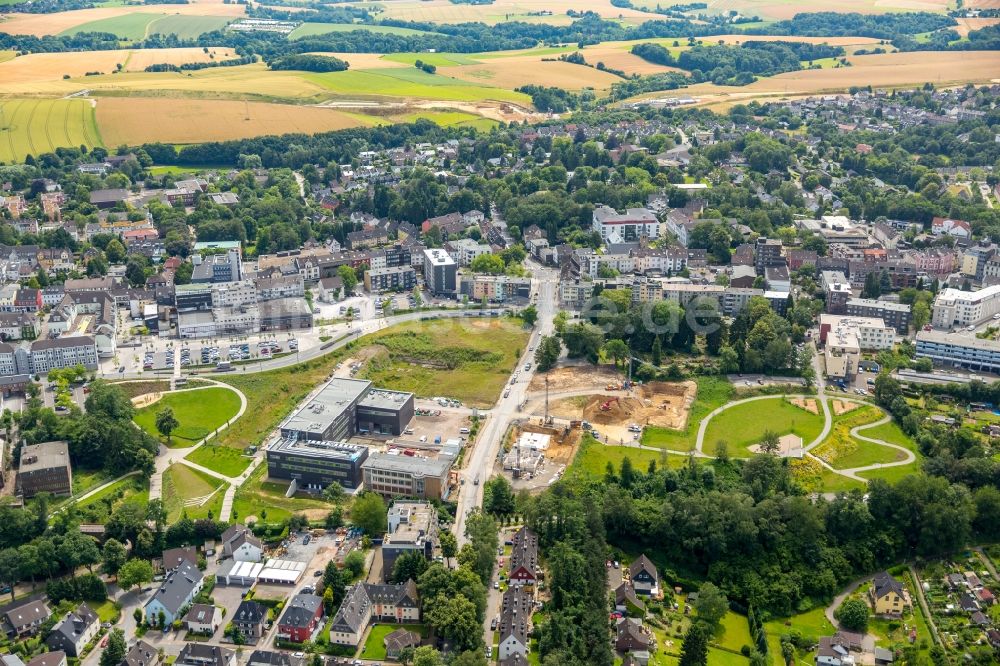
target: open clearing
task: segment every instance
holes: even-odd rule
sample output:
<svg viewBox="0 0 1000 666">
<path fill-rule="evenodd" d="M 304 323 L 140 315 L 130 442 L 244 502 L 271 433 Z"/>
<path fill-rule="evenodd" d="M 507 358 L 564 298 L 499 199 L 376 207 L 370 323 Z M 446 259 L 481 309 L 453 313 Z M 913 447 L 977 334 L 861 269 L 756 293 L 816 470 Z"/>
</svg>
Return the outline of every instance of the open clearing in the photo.
<svg viewBox="0 0 1000 666">
<path fill-rule="evenodd" d="M 23 160 L 27 154 L 38 155 L 52 151 L 57 147 L 86 145 L 90 147 L 103 145 L 95 123 L 93 107 L 88 100 L 78 99 L 47 100 L 43 99 L 12 99 L 0 101 L 0 107 L 7 126 L 0 128 L 0 161 L 10 162 Z"/>
<path fill-rule="evenodd" d="M 414 322 L 398 325 L 366 338 L 369 344 L 384 348 L 364 365 L 357 377 L 371 380 L 377 386 L 412 392 L 422 397 L 444 396 L 457 399 L 474 407 L 489 407 L 495 403 L 530 335 L 516 320 L 478 320 L 461 322 L 450 319 Z"/>
<path fill-rule="evenodd" d="M 364 116 L 326 108 L 228 100 L 173 99 L 152 98 L 102 98 L 97 105 L 97 120 L 107 145 L 136 145 L 146 142 L 191 143 L 226 140 L 265 135 L 274 135 L 294 132 L 313 133 L 375 124 Z"/>
<path fill-rule="evenodd" d="M 239 411 L 240 403 L 239 396 L 231 389 L 219 387 L 213 387 L 204 389 L 188 390 L 165 394 L 155 403 L 135 413 L 134 421 L 142 428 L 156 438 L 161 438 L 155 426 L 157 412 L 168 407 L 172 409 L 176 419 L 180 424 L 171 435 L 171 447 L 181 447 L 192 446 L 232 418 Z"/>
<path fill-rule="evenodd" d="M 472 85 L 468 82 L 437 74 L 431 75 L 415 68 L 402 68 L 371 71 L 359 71 L 353 70 L 331 73 L 304 73 L 303 79 L 321 86 L 331 92 L 347 96 L 383 96 L 440 100 L 473 101 L 490 100 L 511 102 L 528 106 L 530 102 L 530 96 L 506 89 L 484 85 Z"/>
<path fill-rule="evenodd" d="M 46 86 L 38 86 L 38 90 L 31 90 L 32 85 L 48 81 L 61 81 L 63 76 L 82 77 L 88 72 L 112 73 L 120 63 L 126 71 L 142 71 L 149 65 L 163 63 L 179 65 L 189 63 L 227 60 L 236 56 L 232 49 L 221 47 L 210 47 L 208 54 L 201 48 L 185 48 L 147 49 L 30 54 L 0 62 L 0 80 L 3 86 L 18 87 L 22 93 L 47 92 Z"/>
<path fill-rule="evenodd" d="M 571 90 L 579 90 L 584 88 L 607 89 L 614 83 L 623 80 L 618 76 L 591 67 L 560 61 L 540 61 L 527 63 L 514 59 L 496 59 L 482 64 L 445 67 L 438 70 L 438 74 L 456 78 L 474 83 L 511 89 L 530 84 L 553 86 Z"/>
<path fill-rule="evenodd" d="M 822 418 L 790 403 L 781 396 L 773 399 L 757 400 L 737 405 L 725 410 L 713 418 L 707 427 L 704 444 L 706 451 L 714 451 L 717 442 L 724 441 L 728 443 L 730 454 L 736 457 L 745 457 L 748 453 L 748 447 L 759 443 L 764 433 L 769 430 L 780 436 L 790 433 L 794 433 L 803 439 L 803 443 L 807 445 L 819 435 L 823 426 Z"/>
<path fill-rule="evenodd" d="M 245 15 L 245 5 L 233 4 L 199 2 L 187 4 L 158 4 L 84 9 L 46 14 L 26 14 L 14 13 L 7 15 L 6 20 L 0 23 L 0 32 L 40 36 L 58 34 L 84 24 L 133 14 L 174 15 L 205 17 L 239 17 Z"/>
</svg>

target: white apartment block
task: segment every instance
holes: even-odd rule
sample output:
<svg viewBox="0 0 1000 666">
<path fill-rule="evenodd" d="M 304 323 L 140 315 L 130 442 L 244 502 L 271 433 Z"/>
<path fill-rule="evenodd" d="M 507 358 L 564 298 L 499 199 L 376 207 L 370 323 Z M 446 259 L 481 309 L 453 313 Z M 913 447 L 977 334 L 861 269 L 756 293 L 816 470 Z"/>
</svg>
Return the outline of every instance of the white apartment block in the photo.
<svg viewBox="0 0 1000 666">
<path fill-rule="evenodd" d="M 214 309 L 237 307 L 249 305 L 255 305 L 258 301 L 257 287 L 252 280 L 242 280 L 242 281 L 218 283 L 212 285 L 212 305 Z"/>
<path fill-rule="evenodd" d="M 978 324 L 992 318 L 995 314 L 1000 313 L 1000 285 L 995 285 L 975 292 L 967 292 L 952 288 L 948 288 L 939 292 L 934 302 L 932 320 L 932 324 L 935 328 L 948 329 L 954 327 L 961 327 Z"/>
<path fill-rule="evenodd" d="M 895 343 L 896 333 L 894 328 L 885 324 L 881 318 L 858 317 L 829 314 L 820 314 L 820 341 L 825 347 L 826 372 L 829 377 L 846 377 L 856 373 L 862 351 L 890 350 Z"/>
<path fill-rule="evenodd" d="M 660 223 L 654 214 L 646 208 L 630 208 L 624 213 L 619 213 L 608 206 L 598 206 L 593 212 L 592 230 L 598 232 L 605 244 L 612 244 L 638 241 L 640 238 L 655 239 L 660 236 Z"/>
</svg>

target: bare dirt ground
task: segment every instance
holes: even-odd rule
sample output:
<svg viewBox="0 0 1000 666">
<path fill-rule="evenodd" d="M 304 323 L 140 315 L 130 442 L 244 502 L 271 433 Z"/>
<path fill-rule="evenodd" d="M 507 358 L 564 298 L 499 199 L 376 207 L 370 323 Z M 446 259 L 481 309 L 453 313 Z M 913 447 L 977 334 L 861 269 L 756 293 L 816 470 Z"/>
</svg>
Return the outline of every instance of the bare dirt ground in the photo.
<svg viewBox="0 0 1000 666">
<path fill-rule="evenodd" d="M 155 403 L 162 398 L 163 393 L 159 392 L 153 392 L 140 395 L 132 398 L 131 401 L 133 406 L 137 409 L 143 408 Z"/>
<path fill-rule="evenodd" d="M 575 391 L 602 390 L 610 383 L 621 381 L 622 375 L 609 367 L 596 367 L 588 365 L 586 366 L 572 366 L 556 368 L 546 373 L 536 373 L 528 387 L 528 392 L 533 393 L 545 390 L 545 378 L 549 378 L 549 391 L 562 393 Z"/>
<path fill-rule="evenodd" d="M 794 405 L 807 411 L 814 414 L 818 414 L 818 406 L 816 400 L 812 399 L 796 398 L 792 398 L 789 402 Z"/>
<path fill-rule="evenodd" d="M 839 415 L 852 411 L 861 407 L 861 404 L 839 400 L 833 400 L 832 403 L 834 414 Z"/>
<path fill-rule="evenodd" d="M 530 432 L 550 435 L 551 439 L 541 464 L 528 479 L 526 474 L 517 479 L 512 479 L 509 471 L 503 473 L 511 480 L 512 485 L 516 491 L 525 490 L 532 492 L 541 490 L 547 487 L 560 475 L 570 463 L 578 450 L 582 437 L 582 429 L 578 428 L 547 427 L 540 424 L 523 423 L 511 430 L 512 443 L 516 442 L 522 433 Z M 498 473 L 502 466 L 498 462 L 495 468 Z"/>
</svg>

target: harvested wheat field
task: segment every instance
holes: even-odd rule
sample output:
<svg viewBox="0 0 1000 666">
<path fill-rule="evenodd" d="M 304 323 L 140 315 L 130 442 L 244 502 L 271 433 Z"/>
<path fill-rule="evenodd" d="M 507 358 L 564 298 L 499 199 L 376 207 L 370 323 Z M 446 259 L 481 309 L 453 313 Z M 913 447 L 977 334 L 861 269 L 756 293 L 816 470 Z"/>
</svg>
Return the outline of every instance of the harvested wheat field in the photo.
<svg viewBox="0 0 1000 666">
<path fill-rule="evenodd" d="M 966 37 L 970 31 L 977 30 L 1000 23 L 1000 18 L 957 18 L 958 25 L 951 29 L 954 30 L 963 37 Z"/>
<path fill-rule="evenodd" d="M 833 400 L 832 403 L 833 411 L 835 415 L 839 415 L 844 414 L 859 408 L 863 405 L 859 403 L 840 400 Z"/>
<path fill-rule="evenodd" d="M 132 51 L 125 66 L 126 71 L 133 72 L 142 72 L 148 66 L 161 63 L 177 65 L 215 61 L 220 62 L 238 57 L 233 49 L 225 47 L 209 47 L 208 54 L 200 47 L 152 49 L 138 49 Z"/>
<path fill-rule="evenodd" d="M 797 398 L 793 398 L 788 401 L 793 405 L 813 414 L 818 414 L 819 411 L 817 403 L 815 399 Z"/>
<path fill-rule="evenodd" d="M 526 85 L 533 84 L 558 87 L 570 90 L 579 90 L 584 88 L 607 89 L 614 83 L 623 80 L 618 76 L 586 66 L 560 61 L 541 61 L 539 57 L 524 61 L 504 58 L 491 60 L 482 64 L 438 68 L 438 74 L 482 85 L 511 89 Z"/>
<path fill-rule="evenodd" d="M 613 6 L 609 0 L 590 0 L 583 6 L 572 0 L 497 0 L 490 5 L 454 4 L 448 0 L 396 0 L 381 4 L 386 18 L 439 23 L 459 23 L 471 21 L 481 21 L 488 24 L 503 22 L 508 16 L 510 20 L 530 19 L 532 22 L 566 24 L 566 12 L 571 9 L 592 11 L 607 19 L 620 17 L 631 23 L 640 23 L 657 17 L 638 10 Z"/>
<path fill-rule="evenodd" d="M 372 124 L 371 120 L 359 114 L 351 114 L 331 109 L 253 102 L 246 104 L 240 101 L 148 98 L 103 98 L 97 104 L 97 121 L 106 145 L 136 145 L 147 142 L 192 143 L 237 139 L 247 137 L 293 133 L 314 133 Z"/>
<path fill-rule="evenodd" d="M 348 62 L 351 70 L 366 70 L 375 69 L 412 67 L 412 65 L 402 62 L 386 59 L 383 54 L 373 53 L 350 53 L 328 52 L 313 52 L 312 55 L 317 55 L 335 57 Z"/>
<path fill-rule="evenodd" d="M 198 2 L 187 4 L 158 4 L 84 9 L 46 14 L 30 14 L 14 13 L 6 15 L 6 20 L 0 22 L 0 32 L 15 34 L 41 36 L 58 34 L 86 23 L 138 13 L 167 14 L 176 14 L 188 16 L 206 16 L 237 17 L 245 15 L 245 4 L 226 4 L 219 2 Z"/>
</svg>

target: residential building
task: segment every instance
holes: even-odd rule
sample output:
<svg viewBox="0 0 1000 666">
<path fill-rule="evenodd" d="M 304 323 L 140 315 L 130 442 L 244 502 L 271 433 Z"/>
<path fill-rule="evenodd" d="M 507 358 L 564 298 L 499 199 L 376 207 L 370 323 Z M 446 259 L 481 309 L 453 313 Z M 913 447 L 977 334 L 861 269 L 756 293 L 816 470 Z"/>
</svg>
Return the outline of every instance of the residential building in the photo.
<svg viewBox="0 0 1000 666">
<path fill-rule="evenodd" d="M 645 603 L 638 598 L 630 582 L 622 582 L 614 591 L 615 597 L 615 608 L 617 611 L 630 616 L 642 616 L 645 612 Z"/>
<path fill-rule="evenodd" d="M 304 283 L 301 275 L 295 274 L 294 275 L 280 276 L 265 278 L 257 278 L 254 282 L 258 302 L 289 298 L 301 298 L 305 296 Z"/>
<path fill-rule="evenodd" d="M 383 642 L 385 649 L 387 658 L 397 660 L 402 651 L 408 648 L 414 649 L 420 645 L 421 641 L 421 637 L 419 633 L 400 628 L 391 632 L 384 637 Z"/>
<path fill-rule="evenodd" d="M 292 597 L 286 606 L 282 615 L 278 622 L 278 636 L 280 640 L 296 643 L 300 643 L 311 640 L 317 629 L 322 626 L 323 610 L 322 598 L 313 594 L 307 594 L 299 593 Z"/>
<path fill-rule="evenodd" d="M 366 489 L 391 497 L 403 496 L 425 498 L 446 499 L 449 490 L 448 478 L 452 460 L 446 457 L 430 458 L 415 456 L 392 455 L 384 453 L 371 453 L 361 466 Z"/>
<path fill-rule="evenodd" d="M 626 617 L 616 619 L 615 650 L 620 653 L 637 652 L 648 652 L 653 642 L 651 636 L 643 626 L 641 620 Z"/>
<path fill-rule="evenodd" d="M 242 524 L 233 524 L 222 534 L 221 538 L 223 555 L 242 562 L 261 562 L 263 558 L 263 546 L 261 541 L 256 537 Z"/>
<path fill-rule="evenodd" d="M 243 600 L 240 604 L 230 620 L 235 628 L 239 630 L 242 636 L 252 641 L 263 636 L 269 608 L 252 600 Z"/>
<path fill-rule="evenodd" d="M 304 666 L 306 659 L 305 655 L 301 653 L 293 653 L 263 650 L 258 649 L 253 652 L 248 659 L 246 666 Z"/>
<path fill-rule="evenodd" d="M 412 266 L 400 266 L 369 270 L 364 273 L 364 285 L 366 290 L 372 293 L 376 293 L 389 291 L 406 292 L 411 291 L 416 285 L 416 272 Z"/>
<path fill-rule="evenodd" d="M 765 279 L 768 290 L 788 294 L 791 290 L 791 283 L 789 273 L 787 267 L 782 264 L 777 265 L 771 265 L 764 268 Z"/>
<path fill-rule="evenodd" d="M 144 608 L 146 621 L 154 626 L 160 626 L 161 613 L 164 624 L 171 624 L 177 619 L 181 610 L 191 603 L 203 587 L 203 576 L 197 567 L 186 561 L 180 564 L 177 568 L 169 572 L 154 596 L 146 603 Z"/>
<path fill-rule="evenodd" d="M 72 491 L 72 468 L 66 441 L 51 441 L 32 445 L 28 444 L 22 445 L 16 483 L 17 492 L 26 499 L 30 499 L 43 492 L 55 495 L 70 495 Z"/>
<path fill-rule="evenodd" d="M 600 235 L 605 244 L 612 244 L 633 242 L 643 239 L 654 240 L 660 236 L 660 222 L 652 212 L 645 208 L 628 208 L 625 213 L 619 213 L 612 208 L 605 206 L 597 206 L 593 212 L 592 230 Z"/>
<path fill-rule="evenodd" d="M 499 636 L 498 656 L 501 660 L 509 657 L 514 654 L 527 655 L 532 607 L 532 598 L 530 594 L 518 586 L 510 586 L 503 594 L 498 632 Z"/>
<path fill-rule="evenodd" d="M 127 653 L 120 666 L 155 666 L 162 660 L 158 650 L 148 643 L 140 639 L 136 643 Z"/>
<path fill-rule="evenodd" d="M 406 583 L 381 585 L 368 583 L 358 583 L 349 588 L 343 601 L 335 614 L 330 630 L 330 640 L 331 644 L 354 646 L 358 645 L 366 628 L 373 622 L 405 624 L 419 623 L 421 617 L 419 596 L 415 582 L 409 579 Z"/>
<path fill-rule="evenodd" d="M 946 329 L 956 327 L 965 327 L 971 325 L 977 325 L 991 318 L 996 314 L 1000 313 L 1000 285 L 995 285 L 973 292 L 969 292 L 951 288 L 944 289 L 939 292 L 933 304 L 932 325 L 936 328 Z"/>
<path fill-rule="evenodd" d="M 53 650 L 60 650 L 73 657 L 80 658 L 84 648 L 97 636 L 100 625 L 99 617 L 84 602 L 76 610 L 68 613 L 60 622 L 55 625 L 46 640 L 46 644 Z"/>
<path fill-rule="evenodd" d="M 820 283 L 826 295 L 826 312 L 833 314 L 846 314 L 847 301 L 854 297 L 853 296 L 850 283 L 842 271 L 825 270 L 820 273 Z"/>
<path fill-rule="evenodd" d="M 637 594 L 642 594 L 651 596 L 655 596 L 659 594 L 659 577 L 657 569 L 645 554 L 642 554 L 630 564 L 629 569 L 630 579 L 634 589 Z"/>
<path fill-rule="evenodd" d="M 191 565 L 197 566 L 198 562 L 198 556 L 197 549 L 193 546 L 184 546 L 164 550 L 161 556 L 161 567 L 164 572 L 172 571 L 185 562 Z"/>
<path fill-rule="evenodd" d="M 972 234 L 971 226 L 967 221 L 938 217 L 933 217 L 931 225 L 931 232 L 935 235 L 949 235 L 957 238 L 964 239 L 971 238 Z"/>
<path fill-rule="evenodd" d="M 936 364 L 994 373 L 1000 373 L 1000 341 L 981 339 L 969 336 L 948 334 L 936 331 L 919 331 L 916 336 L 916 357 L 929 358 Z"/>
<path fill-rule="evenodd" d="M 503 303 L 513 301 L 526 301 L 530 298 L 531 288 L 531 278 L 525 278 L 502 275 L 462 275 L 460 284 L 461 294 L 468 296 L 470 302 L 480 302 L 484 299 L 492 303 Z"/>
<path fill-rule="evenodd" d="M 235 247 L 230 247 L 220 254 L 211 254 L 204 256 L 195 253 L 192 257 L 193 268 L 191 282 L 195 284 L 200 283 L 218 283 L 238 281 L 242 279 L 242 260 L 238 241 Z"/>
<path fill-rule="evenodd" d="M 470 238 L 464 238 L 448 241 L 445 245 L 445 249 L 455 262 L 460 266 L 465 267 L 469 266 L 476 257 L 483 255 L 492 253 L 491 247 L 487 244 L 480 243 Z"/>
<path fill-rule="evenodd" d="M 295 481 L 296 487 L 305 490 L 322 490 L 334 482 L 352 491 L 362 483 L 361 467 L 369 455 L 368 447 L 340 441 L 298 439 L 285 437 L 272 444 L 266 451 L 269 478 Z"/>
<path fill-rule="evenodd" d="M 886 325 L 881 318 L 854 317 L 828 314 L 820 314 L 820 343 L 825 346 L 826 372 L 828 376 L 841 378 L 851 376 L 857 372 L 861 351 L 877 351 L 891 349 L 895 342 L 895 329 Z"/>
<path fill-rule="evenodd" d="M 538 536 L 530 529 L 523 527 L 515 533 L 512 539 L 512 547 L 510 557 L 509 579 L 511 585 L 515 587 L 526 586 L 534 586 L 539 571 L 538 556 Z"/>
<path fill-rule="evenodd" d="M 219 608 L 211 604 L 193 604 L 185 615 L 183 621 L 186 627 L 189 632 L 212 636 L 218 629 L 222 620 L 222 614 Z"/>
<path fill-rule="evenodd" d="M 386 514 L 388 529 L 382 544 L 382 567 L 383 579 L 388 579 L 392 572 L 396 560 L 402 555 L 417 552 L 428 560 L 432 558 L 438 534 L 437 508 L 426 502 L 395 501 Z"/>
<path fill-rule="evenodd" d="M 27 666 L 67 666 L 68 662 L 67 655 L 64 651 L 59 650 L 42 653 L 34 657 L 27 662 Z"/>
<path fill-rule="evenodd" d="M 438 296 L 454 297 L 458 291 L 457 263 L 442 249 L 425 249 L 423 265 L 425 286 L 433 295 Z"/>
<path fill-rule="evenodd" d="M 8 638 L 17 638 L 35 635 L 43 623 L 50 617 L 51 613 L 44 600 L 39 600 L 30 601 L 10 609 L 4 613 L 4 627 Z"/>
<path fill-rule="evenodd" d="M 343 280 L 338 276 L 334 276 L 321 279 L 317 281 L 317 294 L 320 301 L 327 303 L 335 303 L 342 299 L 344 295 Z"/>
<path fill-rule="evenodd" d="M 218 645 L 198 642 L 185 643 L 174 663 L 179 666 L 236 666 L 236 652 Z"/>
<path fill-rule="evenodd" d="M 90 370 L 96 370 L 98 366 L 98 352 L 94 338 L 83 335 L 73 335 L 47 340 L 39 340 L 32 343 L 30 347 L 30 365 L 32 374 L 46 374 L 51 370 L 81 365 Z"/>
<path fill-rule="evenodd" d="M 888 573 L 883 571 L 874 576 L 869 592 L 870 603 L 876 615 L 883 615 L 900 616 L 910 605 L 909 596 L 904 585 Z"/>
<path fill-rule="evenodd" d="M 846 304 L 846 315 L 856 317 L 881 318 L 886 325 L 894 327 L 899 335 L 904 336 L 908 333 L 911 320 L 911 306 L 907 304 L 872 299 L 858 298 L 850 298 Z"/>
<path fill-rule="evenodd" d="M 766 267 L 785 263 L 781 255 L 783 247 L 782 241 L 778 239 L 770 239 L 765 237 L 757 238 L 755 246 L 754 245 L 755 269 L 759 275 L 764 275 Z"/>
</svg>

